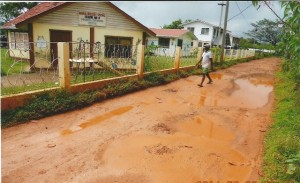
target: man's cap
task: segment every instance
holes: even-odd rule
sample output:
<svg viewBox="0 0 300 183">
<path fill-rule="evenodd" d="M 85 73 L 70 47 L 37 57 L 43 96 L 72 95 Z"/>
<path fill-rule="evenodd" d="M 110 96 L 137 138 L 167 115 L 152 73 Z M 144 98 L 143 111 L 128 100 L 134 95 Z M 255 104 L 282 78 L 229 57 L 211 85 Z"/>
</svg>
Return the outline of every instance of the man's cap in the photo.
<svg viewBox="0 0 300 183">
<path fill-rule="evenodd" d="M 210 45 L 206 44 L 206 45 L 203 46 L 209 48 L 210 48 Z"/>
</svg>

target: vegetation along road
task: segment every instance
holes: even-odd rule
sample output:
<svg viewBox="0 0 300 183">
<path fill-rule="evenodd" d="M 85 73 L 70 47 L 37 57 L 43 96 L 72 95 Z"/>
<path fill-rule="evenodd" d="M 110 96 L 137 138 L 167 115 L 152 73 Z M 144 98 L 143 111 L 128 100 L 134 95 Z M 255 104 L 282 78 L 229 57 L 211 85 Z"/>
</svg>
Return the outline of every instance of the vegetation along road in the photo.
<svg viewBox="0 0 300 183">
<path fill-rule="evenodd" d="M 216 71 L 211 74 L 214 81 L 212 85 L 206 84 L 201 88 L 196 85 L 202 80 L 200 76 L 190 76 L 165 85 L 151 88 L 116 98 L 107 100 L 82 109 L 33 121 L 8 128 L 2 129 L 2 183 L 24 182 L 70 182 L 105 183 L 120 182 L 124 183 L 169 182 L 173 183 L 211 181 L 259 181 L 262 174 L 262 160 L 264 136 L 272 122 L 271 114 L 274 101 L 274 95 L 273 88 L 275 71 L 279 69 L 282 60 L 272 57 L 239 64 L 223 70 Z"/>
</svg>

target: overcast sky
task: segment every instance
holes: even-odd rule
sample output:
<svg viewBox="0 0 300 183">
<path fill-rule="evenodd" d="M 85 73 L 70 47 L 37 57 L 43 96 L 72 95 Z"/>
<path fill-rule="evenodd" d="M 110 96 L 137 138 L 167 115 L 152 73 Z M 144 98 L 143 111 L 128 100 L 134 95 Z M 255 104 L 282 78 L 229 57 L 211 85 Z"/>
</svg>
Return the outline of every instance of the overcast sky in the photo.
<svg viewBox="0 0 300 183">
<path fill-rule="evenodd" d="M 221 6 L 217 4 L 223 1 L 110 1 L 129 15 L 144 25 L 149 28 L 160 28 L 164 25 L 171 24 L 175 20 L 180 19 L 183 21 L 190 19 L 194 20 L 199 19 L 210 23 L 219 27 L 221 11 Z M 249 23 L 254 23 L 265 18 L 272 20 L 276 20 L 277 18 L 271 10 L 263 3 L 258 10 L 254 7 L 252 5 L 251 1 L 230 1 L 229 6 L 227 29 L 231 31 L 235 35 L 241 37 L 246 37 L 243 32 L 247 32 L 253 28 Z M 283 11 L 281 8 L 279 1 L 271 1 L 270 6 L 282 19 L 283 16 Z M 223 6 L 222 27 L 223 25 L 225 14 L 225 6 Z M 233 17 L 242 11 L 243 13 L 235 17 Z"/>
</svg>

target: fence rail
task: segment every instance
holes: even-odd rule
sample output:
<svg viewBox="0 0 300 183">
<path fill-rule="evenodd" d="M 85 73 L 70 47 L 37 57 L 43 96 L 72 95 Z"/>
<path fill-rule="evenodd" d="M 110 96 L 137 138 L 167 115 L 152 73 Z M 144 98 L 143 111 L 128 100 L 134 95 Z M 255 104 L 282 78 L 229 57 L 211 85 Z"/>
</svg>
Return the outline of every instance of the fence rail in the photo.
<svg viewBox="0 0 300 183">
<path fill-rule="evenodd" d="M 99 42 L 92 44 L 88 42 L 80 41 L 82 42 L 75 42 L 61 43 L 67 48 L 60 47 L 57 42 L 36 42 L 25 44 L 19 44 L 11 49 L 1 48 L 1 96 L 29 91 L 57 87 L 65 87 L 66 83 L 71 87 L 77 84 L 125 76 L 135 75 L 142 77 L 144 72 L 154 72 L 169 69 L 177 69 L 189 66 L 194 66 L 201 57 L 203 52 L 202 48 L 193 47 L 181 49 L 180 47 L 173 49 L 165 47 L 150 48 L 145 49 L 143 45 L 132 45 L 102 44 Z M 252 56 L 254 56 L 254 51 L 246 50 L 224 50 L 225 61 Z M 220 49 L 212 48 L 214 60 L 218 59 L 220 55 Z M 64 61 L 64 64 L 59 63 Z"/>
</svg>

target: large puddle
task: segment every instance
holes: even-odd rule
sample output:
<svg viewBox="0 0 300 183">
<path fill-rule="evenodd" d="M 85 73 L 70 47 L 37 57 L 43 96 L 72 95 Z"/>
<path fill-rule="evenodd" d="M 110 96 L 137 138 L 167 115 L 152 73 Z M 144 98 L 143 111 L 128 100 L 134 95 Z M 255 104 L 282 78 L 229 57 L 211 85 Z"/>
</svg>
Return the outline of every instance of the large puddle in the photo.
<svg viewBox="0 0 300 183">
<path fill-rule="evenodd" d="M 237 85 L 237 89 L 236 89 L 232 92 L 230 96 L 226 97 L 222 97 L 210 96 L 205 93 L 201 93 L 198 104 L 201 106 L 231 106 L 238 107 L 257 108 L 262 107 L 268 103 L 269 99 L 269 95 L 273 90 L 273 84 L 274 82 L 270 80 L 256 79 L 252 78 L 248 79 L 240 78 L 242 79 L 237 79 L 233 82 Z M 220 80 L 223 76 L 219 76 Z"/>
<path fill-rule="evenodd" d="M 178 125 L 180 131 L 185 132 L 191 135 L 204 137 L 213 140 L 217 140 L 229 142 L 234 139 L 234 137 L 233 133 L 226 129 L 216 125 L 213 122 L 206 118 L 207 119 L 203 119 L 199 117 L 198 117 L 191 121 L 180 123 Z"/>
<path fill-rule="evenodd" d="M 265 82 L 260 82 L 259 79 L 238 79 L 234 81 L 239 87 L 239 89 L 232 93 L 233 94 L 229 97 L 233 100 L 236 100 L 239 105 L 243 106 L 247 106 L 251 108 L 255 108 L 262 107 L 267 104 L 269 100 L 269 95 L 271 91 L 272 93 L 273 87 L 271 83 Z"/>
</svg>

